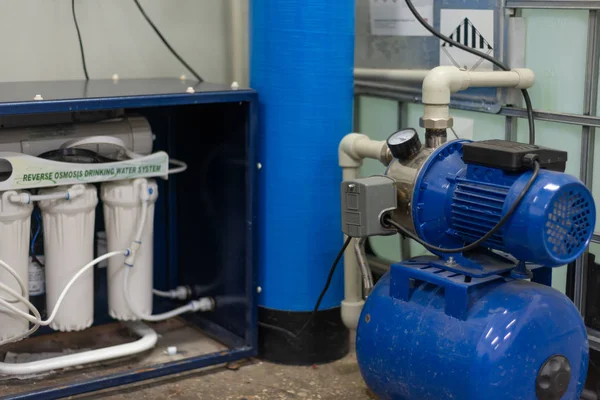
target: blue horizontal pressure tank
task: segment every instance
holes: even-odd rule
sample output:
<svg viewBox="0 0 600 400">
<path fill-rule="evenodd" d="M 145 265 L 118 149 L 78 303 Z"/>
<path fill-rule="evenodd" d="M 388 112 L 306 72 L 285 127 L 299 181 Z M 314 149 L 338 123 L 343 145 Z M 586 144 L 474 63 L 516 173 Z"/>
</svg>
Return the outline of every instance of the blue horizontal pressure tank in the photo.
<svg viewBox="0 0 600 400">
<path fill-rule="evenodd" d="M 423 281 L 414 288 L 408 301 L 403 301 L 393 289 L 395 277 L 393 271 L 380 280 L 367 300 L 358 326 L 357 343 L 357 356 L 362 374 L 368 386 L 381 399 L 410 399 L 429 400 L 454 399 L 519 400 L 536 399 L 536 382 L 543 366 L 548 360 L 557 371 L 557 377 L 548 373 L 547 385 L 564 385 L 567 389 L 562 397 L 547 397 L 559 399 L 578 399 L 586 377 L 588 361 L 588 346 L 585 327 L 577 309 L 568 298 L 550 287 L 525 281 L 506 282 L 498 280 L 482 286 L 470 295 L 471 306 L 464 320 L 445 314 L 445 287 Z M 545 386 L 544 377 L 540 375 L 540 384 Z"/>
<path fill-rule="evenodd" d="M 578 399 L 585 382 L 589 357 L 586 329 L 578 310 L 566 296 L 551 287 L 527 280 L 512 279 L 511 273 L 518 261 L 527 262 L 530 268 L 559 266 L 572 261 L 584 252 L 594 231 L 595 207 L 591 193 L 578 179 L 561 172 L 542 169 L 528 192 L 503 227 L 479 248 L 469 253 L 443 253 L 411 259 L 392 265 L 390 272 L 380 279 L 364 305 L 357 332 L 357 356 L 362 375 L 370 389 L 381 399 L 487 399 Z M 533 171 L 512 171 L 463 161 L 463 152 L 466 141 L 453 141 L 440 146 L 431 153 L 416 176 L 410 206 L 414 232 L 428 243 L 448 249 L 461 247 L 482 237 L 505 215 L 530 179 Z"/>
</svg>

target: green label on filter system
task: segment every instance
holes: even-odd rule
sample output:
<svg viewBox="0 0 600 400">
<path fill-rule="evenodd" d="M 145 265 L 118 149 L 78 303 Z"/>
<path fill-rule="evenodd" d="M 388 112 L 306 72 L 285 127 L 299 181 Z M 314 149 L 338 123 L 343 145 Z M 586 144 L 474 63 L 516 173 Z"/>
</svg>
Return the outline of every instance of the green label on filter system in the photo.
<svg viewBox="0 0 600 400">
<path fill-rule="evenodd" d="M 83 183 L 88 183 L 146 177 L 166 177 L 168 173 L 168 155 L 162 151 L 146 156 L 125 161 L 97 164 L 85 164 L 58 162 L 38 158 L 18 153 L 0 153 L 0 191 L 15 189 L 21 189 Z"/>
<path fill-rule="evenodd" d="M 134 167 L 121 167 L 90 169 L 84 169 L 64 171 L 33 173 L 25 173 L 22 177 L 21 182 L 37 182 L 46 180 L 55 183 L 65 180 L 77 179 L 84 181 L 88 178 L 103 177 L 124 179 L 136 174 L 159 173 L 163 172 L 163 165 L 153 164 L 155 165 L 145 165 Z"/>
</svg>

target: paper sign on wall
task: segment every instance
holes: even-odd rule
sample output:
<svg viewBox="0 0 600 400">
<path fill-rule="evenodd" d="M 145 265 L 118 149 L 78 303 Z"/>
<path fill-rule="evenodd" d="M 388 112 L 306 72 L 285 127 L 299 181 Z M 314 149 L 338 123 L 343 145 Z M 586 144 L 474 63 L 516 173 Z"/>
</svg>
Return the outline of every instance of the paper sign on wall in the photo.
<svg viewBox="0 0 600 400">
<path fill-rule="evenodd" d="M 462 44 L 488 55 L 493 56 L 494 50 L 494 10 L 442 9 L 440 17 L 440 27 L 441 33 Z M 478 56 L 466 52 L 450 44 L 444 42 L 440 40 L 440 65 L 451 65 L 473 71 L 475 70 L 479 71 L 492 70 L 494 65 Z"/>
<path fill-rule="evenodd" d="M 406 5 L 404 0 L 370 0 L 370 14 L 371 34 L 376 35 L 399 36 L 432 36 L 414 17 L 411 11 Z M 431 25 L 433 25 L 433 0 L 419 0 L 415 2 L 415 7 L 421 16 Z"/>
</svg>

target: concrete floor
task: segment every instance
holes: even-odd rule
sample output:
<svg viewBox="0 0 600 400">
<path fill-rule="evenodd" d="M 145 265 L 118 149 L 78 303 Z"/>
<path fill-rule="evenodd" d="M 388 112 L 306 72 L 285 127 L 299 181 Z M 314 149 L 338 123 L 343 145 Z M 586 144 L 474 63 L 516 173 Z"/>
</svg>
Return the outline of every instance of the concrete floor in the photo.
<svg viewBox="0 0 600 400">
<path fill-rule="evenodd" d="M 245 400 L 294 399 L 311 400 L 341 399 L 362 400 L 371 399 L 360 374 L 355 355 L 351 354 L 343 359 L 329 364 L 304 367 L 284 366 L 256 360 L 245 360 L 227 365 L 193 371 L 74 397 L 78 399 L 162 399 Z M 55 386 L 69 385 L 72 381 L 79 381 L 166 363 L 204 354 L 210 354 L 227 349 L 224 345 L 206 336 L 203 332 L 179 319 L 173 319 L 150 325 L 159 335 L 158 343 L 152 350 L 138 355 L 64 370 L 29 376 L 0 378 L 0 397 Z M 79 332 L 47 334 L 3 347 L 0 359 L 6 362 L 18 362 L 33 361 L 27 357 L 49 358 L 58 355 L 62 351 L 77 352 L 89 349 L 106 347 L 133 341 L 134 337 L 119 322 L 95 327 Z M 178 353 L 172 356 L 166 354 L 166 347 L 176 345 Z"/>
<path fill-rule="evenodd" d="M 279 400 L 290 399 L 312 400 L 323 399 L 367 400 L 375 398 L 370 396 L 359 372 L 355 356 L 351 354 L 343 359 L 329 364 L 305 367 L 282 366 L 256 360 L 250 360 L 243 363 L 176 375 L 143 383 L 115 388 L 109 390 L 76 397 L 78 399 L 100 399 L 113 400 L 136 399 L 159 399 L 163 400 L 176 399 L 229 400 Z"/>
</svg>

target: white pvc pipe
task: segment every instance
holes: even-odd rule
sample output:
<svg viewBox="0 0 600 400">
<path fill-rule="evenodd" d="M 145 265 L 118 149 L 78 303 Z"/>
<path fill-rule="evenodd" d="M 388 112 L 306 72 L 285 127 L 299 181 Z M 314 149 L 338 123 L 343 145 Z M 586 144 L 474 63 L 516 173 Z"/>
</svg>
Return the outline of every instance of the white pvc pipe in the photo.
<svg viewBox="0 0 600 400">
<path fill-rule="evenodd" d="M 387 145 L 385 141 L 376 141 L 372 140 L 366 135 L 355 133 L 350 133 L 345 136 L 340 143 L 338 151 L 338 161 L 341 168 L 342 166 L 342 177 L 344 181 L 358 178 L 363 159 L 368 158 L 376 159 L 386 165 L 390 162 Z M 361 311 L 364 304 L 362 285 L 362 279 L 356 254 L 352 246 L 349 246 L 344 253 L 344 299 L 341 304 L 342 321 L 349 330 L 356 330 Z"/>
<path fill-rule="evenodd" d="M 344 299 L 341 304 L 341 315 L 343 323 L 348 329 L 355 330 L 357 329 L 358 322 L 364 303 L 362 296 L 362 284 L 360 271 L 356 254 L 352 246 L 348 246 L 344 253 Z M 346 167 L 342 169 L 344 181 L 358 178 L 359 174 L 359 168 L 353 168 Z M 348 237 L 344 235 L 344 241 Z"/>
<path fill-rule="evenodd" d="M 423 81 L 423 103 L 426 105 L 430 104 L 435 105 L 446 105 L 450 103 L 450 95 L 458 91 L 466 89 L 470 87 L 503 87 L 524 89 L 532 86 L 535 80 L 535 75 L 532 70 L 526 69 L 514 69 L 510 71 L 491 71 L 481 72 L 464 70 L 451 66 L 441 66 L 433 69 L 429 72 Z"/>
<path fill-rule="evenodd" d="M 137 354 L 153 348 L 157 342 L 158 336 L 156 332 L 146 325 L 140 322 L 129 322 L 124 324 L 134 333 L 142 337 L 134 342 L 109 347 L 56 357 L 44 360 L 15 364 L 0 362 L 0 374 L 11 375 L 21 375 L 36 374 L 53 370 L 59 369 L 112 359 Z"/>
<path fill-rule="evenodd" d="M 535 80 L 535 75 L 531 69 L 514 69 L 510 71 L 490 71 L 484 72 L 468 71 L 448 66 L 441 66 L 433 69 L 429 72 L 423 82 L 422 99 L 424 106 L 423 120 L 433 123 L 435 128 L 440 129 L 451 127 L 450 121 L 449 108 L 451 94 L 472 87 L 502 87 L 524 89 L 531 87 Z"/>
<path fill-rule="evenodd" d="M 367 135 L 356 133 L 349 133 L 340 142 L 338 150 L 338 162 L 340 167 L 344 168 L 349 167 L 356 168 L 360 168 L 361 165 L 364 158 L 368 158 L 377 159 L 386 165 L 390 162 L 387 145 L 385 141 L 379 141 L 371 140 Z"/>
<path fill-rule="evenodd" d="M 449 127 L 450 114 L 448 109 L 451 94 L 472 87 L 501 87 L 523 89 L 531 88 L 535 80 L 535 75 L 532 70 L 523 68 L 516 68 L 509 71 L 468 71 L 452 66 L 439 66 L 429 71 L 425 70 L 405 70 L 383 69 L 355 68 L 354 73 L 355 79 L 379 80 L 397 82 L 423 82 L 422 89 L 422 101 L 424 105 L 424 112 L 423 119 L 436 122 L 440 129 Z"/>
<path fill-rule="evenodd" d="M 423 81 L 430 70 L 412 70 L 390 69 L 362 68 L 354 68 L 354 78 L 358 80 L 362 79 L 371 80 L 385 80 L 397 82 L 415 83 L 419 83 Z"/>
<path fill-rule="evenodd" d="M 248 86 L 248 6 L 248 0 L 229 0 L 229 23 L 231 31 L 230 34 L 230 50 L 232 77 L 232 81 L 238 82 L 240 86 L 244 87 Z"/>
</svg>

